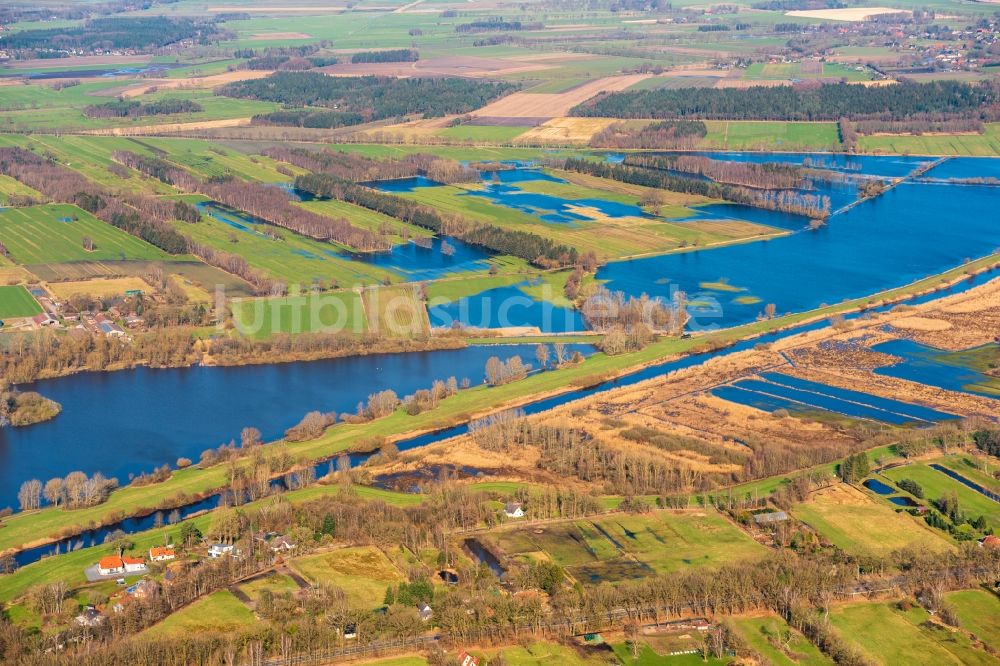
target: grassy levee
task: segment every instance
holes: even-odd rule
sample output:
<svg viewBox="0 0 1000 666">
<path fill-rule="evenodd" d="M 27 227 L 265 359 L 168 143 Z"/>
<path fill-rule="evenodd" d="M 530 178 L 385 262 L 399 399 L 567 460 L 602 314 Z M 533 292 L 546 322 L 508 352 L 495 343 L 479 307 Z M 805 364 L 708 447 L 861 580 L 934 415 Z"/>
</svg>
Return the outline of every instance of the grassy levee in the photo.
<svg viewBox="0 0 1000 666">
<path fill-rule="evenodd" d="M 444 400 L 436 409 L 412 417 L 400 410 L 387 417 L 364 424 L 337 424 L 315 440 L 286 444 L 292 458 L 325 459 L 349 449 L 354 442 L 371 437 L 383 437 L 393 440 L 467 421 L 475 415 L 524 403 L 540 396 L 553 395 L 573 390 L 573 386 L 591 384 L 691 351 L 705 344 L 707 337 L 699 335 L 687 339 L 671 338 L 659 340 L 640 351 L 618 356 L 595 354 L 582 363 L 551 371 L 535 373 L 523 380 L 498 387 L 477 386 Z M 193 467 L 175 472 L 171 478 L 161 483 L 140 487 L 127 486 L 112 493 L 108 501 L 100 506 L 72 511 L 54 508 L 16 514 L 0 522 L 0 552 L 55 540 L 61 532 L 81 531 L 91 524 L 105 523 L 112 514 L 135 515 L 143 509 L 154 509 L 165 500 L 183 493 L 190 497 L 206 494 L 227 484 L 225 466 L 219 465 L 206 469 Z M 929 290 L 974 271 L 986 269 L 1000 263 L 1000 252 L 896 289 L 814 310 L 751 323 L 711 333 L 711 339 L 718 344 L 729 343 L 882 302 Z M 781 481 L 766 481 L 761 488 Z"/>
</svg>

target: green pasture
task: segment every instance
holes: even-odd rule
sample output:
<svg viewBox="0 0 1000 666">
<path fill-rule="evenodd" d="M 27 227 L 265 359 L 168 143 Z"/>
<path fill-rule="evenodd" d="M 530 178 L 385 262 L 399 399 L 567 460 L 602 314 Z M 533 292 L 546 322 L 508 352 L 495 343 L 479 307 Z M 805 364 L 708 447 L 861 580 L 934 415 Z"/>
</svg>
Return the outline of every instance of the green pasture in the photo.
<svg viewBox="0 0 1000 666">
<path fill-rule="evenodd" d="M 44 264 L 65 262 L 137 259 L 141 260 L 162 259 L 168 257 L 163 251 L 100 220 L 78 207 L 68 204 L 45 204 L 38 206 L 0 211 L 0 233 L 12 258 L 22 264 Z M 95 243 L 92 251 L 84 249 L 83 240 L 87 236 Z"/>
<path fill-rule="evenodd" d="M 849 553 L 860 554 L 886 554 L 902 548 L 913 547 L 942 551 L 950 549 L 949 541 L 942 533 L 927 526 L 922 519 L 895 510 L 889 503 L 874 499 L 852 488 L 835 487 L 836 494 L 820 492 L 804 502 L 795 505 L 792 509 L 793 516 L 814 529 L 836 546 Z"/>
<path fill-rule="evenodd" d="M 298 206 L 324 216 L 337 219 L 347 219 L 354 227 L 363 228 L 378 233 L 385 229 L 390 230 L 391 234 L 387 237 L 394 243 L 405 242 L 404 237 L 429 237 L 434 235 L 428 230 L 368 209 L 345 202 L 332 199 L 297 202 Z"/>
<path fill-rule="evenodd" d="M 41 313 L 42 309 L 25 287 L 19 285 L 15 286 L 0 286 L 0 319 L 6 318 L 29 317 Z"/>
<path fill-rule="evenodd" d="M 0 174 L 0 205 L 4 205 L 8 204 L 11 196 L 24 197 L 30 197 L 37 201 L 43 201 L 46 197 L 24 184 L 9 176 Z"/>
<path fill-rule="evenodd" d="M 199 242 L 222 251 L 241 256 L 253 267 L 276 279 L 307 289 L 317 281 L 324 288 L 334 285 L 349 287 L 359 284 L 375 284 L 396 276 L 393 272 L 371 264 L 344 256 L 336 246 L 300 235 L 287 229 L 261 224 L 250 224 L 230 212 L 213 210 L 210 214 L 203 214 L 201 221 L 193 224 L 179 221 L 174 223 L 176 228 Z M 239 229 L 215 217 L 216 216 L 247 228 Z"/>
<path fill-rule="evenodd" d="M 264 591 L 268 591 L 275 595 L 296 592 L 299 588 L 298 584 L 290 577 L 285 574 L 274 571 L 271 571 L 264 575 L 247 582 L 239 585 L 239 589 L 254 601 L 258 602 L 261 595 Z"/>
<path fill-rule="evenodd" d="M 151 637 L 164 638 L 178 637 L 205 632 L 217 631 L 221 632 L 245 630 L 258 623 L 252 612 L 228 590 L 220 590 L 198 600 L 170 615 L 157 624 L 144 631 L 144 635 Z"/>
<path fill-rule="evenodd" d="M 296 558 L 290 561 L 291 568 L 312 583 L 332 585 L 343 589 L 349 602 L 356 607 L 373 608 L 380 606 L 387 587 L 403 582 L 405 578 L 382 551 L 373 546 L 341 548 L 332 551 Z"/>
<path fill-rule="evenodd" d="M 1000 504 L 951 478 L 944 473 L 932 468 L 928 464 L 914 463 L 886 470 L 883 474 L 897 483 L 904 478 L 916 481 L 922 488 L 927 502 L 937 500 L 953 492 L 958 499 L 960 510 L 972 519 L 981 515 L 985 517 L 989 526 L 996 528 L 1000 527 Z"/>
<path fill-rule="evenodd" d="M 482 126 L 471 124 L 464 124 L 446 128 L 437 132 L 437 135 L 460 141 L 492 143 L 505 143 L 513 140 L 531 128 L 520 126 Z"/>
<path fill-rule="evenodd" d="M 811 151 L 840 150 L 840 145 L 837 124 L 833 122 L 749 121 L 706 121 L 708 134 L 699 144 L 699 148 L 707 148 L 733 150 L 763 150 L 784 151 L 807 150 Z"/>
<path fill-rule="evenodd" d="M 344 331 L 359 334 L 367 330 L 367 321 L 360 297 L 354 290 L 346 291 L 272 297 L 233 299 L 230 304 L 236 329 L 242 335 L 257 338 L 268 338 L 278 333 L 295 334 L 305 332 Z"/>
<path fill-rule="evenodd" d="M 953 608 L 960 622 L 961 628 L 972 633 L 979 639 L 995 648 L 1000 644 L 1000 599 L 996 594 L 981 588 L 967 590 L 956 591 L 945 594 L 945 599 Z"/>
<path fill-rule="evenodd" d="M 890 153 L 924 155 L 993 156 L 1000 156 L 1000 123 L 987 123 L 984 134 L 938 135 L 908 136 L 899 135 L 881 136 L 859 136 L 858 145 L 861 151 L 873 153 Z"/>
<path fill-rule="evenodd" d="M 772 666 L 827 666 L 834 663 L 831 659 L 822 653 L 815 645 L 799 632 L 789 626 L 779 615 L 770 615 L 762 617 L 736 617 L 729 620 L 729 624 L 749 645 L 752 649 L 763 656 Z"/>
<path fill-rule="evenodd" d="M 891 666 L 898 664 L 925 664 L 965 666 L 995 664 L 995 658 L 974 647 L 966 636 L 959 632 L 953 632 L 940 625 L 929 622 L 930 617 L 927 611 L 917 606 L 905 611 L 896 608 L 893 603 L 864 603 L 834 608 L 830 615 L 830 620 L 847 642 L 854 645 L 876 664 Z"/>
</svg>

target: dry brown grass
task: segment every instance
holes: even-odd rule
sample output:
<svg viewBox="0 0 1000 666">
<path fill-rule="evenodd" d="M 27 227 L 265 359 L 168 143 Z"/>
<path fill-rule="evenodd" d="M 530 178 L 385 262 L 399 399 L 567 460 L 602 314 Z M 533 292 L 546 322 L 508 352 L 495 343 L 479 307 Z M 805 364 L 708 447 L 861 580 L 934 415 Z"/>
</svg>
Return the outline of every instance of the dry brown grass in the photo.
<svg viewBox="0 0 1000 666">
<path fill-rule="evenodd" d="M 614 92 L 623 90 L 651 76 L 647 74 L 615 76 L 595 80 L 562 93 L 547 94 L 543 93 L 514 93 L 489 104 L 475 112 L 474 115 L 488 117 L 510 117 L 551 118 L 567 116 L 570 109 L 602 92 Z"/>
<path fill-rule="evenodd" d="M 166 133 L 173 133 L 197 130 L 249 126 L 252 118 L 246 117 L 238 118 L 180 123 L 171 123 L 156 125 L 132 126 L 91 130 L 83 133 L 101 136 L 121 136 L 154 135 Z"/>
<path fill-rule="evenodd" d="M 249 80 L 265 78 L 274 72 L 267 70 L 238 70 L 208 76 L 173 79 L 154 79 L 121 90 L 118 94 L 126 98 L 140 96 L 153 89 L 158 91 L 168 89 L 213 88 L 217 86 L 236 81 Z"/>
<path fill-rule="evenodd" d="M 115 278 L 73 281 L 52 283 L 48 285 L 49 290 L 59 298 L 65 299 L 75 294 L 85 294 L 97 297 L 102 297 L 122 296 L 126 291 L 137 289 L 149 293 L 150 285 L 138 277 L 124 277 L 122 278 Z"/>
<path fill-rule="evenodd" d="M 619 120 L 607 118 L 584 118 L 562 117 L 551 119 L 521 135 L 515 140 L 519 143 L 531 144 L 540 143 L 570 144 L 587 145 L 595 134 L 605 129 Z"/>
</svg>

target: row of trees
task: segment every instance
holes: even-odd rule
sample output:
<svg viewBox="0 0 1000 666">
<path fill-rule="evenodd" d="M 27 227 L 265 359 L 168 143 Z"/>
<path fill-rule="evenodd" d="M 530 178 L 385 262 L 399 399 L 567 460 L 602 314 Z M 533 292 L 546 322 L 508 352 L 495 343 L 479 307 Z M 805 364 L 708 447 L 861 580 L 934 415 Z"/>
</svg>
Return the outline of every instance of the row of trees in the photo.
<svg viewBox="0 0 1000 666">
<path fill-rule="evenodd" d="M 802 169 L 795 165 L 772 162 L 761 163 L 718 160 L 696 155 L 679 155 L 666 158 L 672 170 L 706 177 L 717 182 L 763 189 L 790 189 L 808 187 Z"/>
<path fill-rule="evenodd" d="M 591 147 L 618 149 L 664 149 L 668 148 L 685 149 L 694 147 L 699 140 L 707 136 L 707 128 L 704 122 L 697 120 L 668 120 L 653 123 L 637 128 L 625 123 L 614 123 L 592 137 L 590 143 Z"/>
<path fill-rule="evenodd" d="M 845 83 L 805 83 L 792 86 L 759 86 L 748 88 L 680 88 L 619 92 L 596 97 L 572 109 L 570 115 L 590 117 L 675 119 L 783 120 L 829 120 L 848 119 L 905 120 L 913 116 L 928 115 L 988 120 L 998 117 L 997 104 L 1000 99 L 1000 84 L 995 82 L 969 83 L 946 81 L 919 83 L 904 81 L 893 85 L 872 87 Z"/>
<path fill-rule="evenodd" d="M 183 99 L 165 99 L 153 102 L 142 103 L 136 100 L 119 100 L 85 107 L 84 115 L 93 118 L 133 118 L 154 115 L 163 115 L 199 112 L 203 110 L 202 106 L 193 100 Z"/>
<path fill-rule="evenodd" d="M 216 23 L 188 18 L 169 18 L 162 16 L 148 16 L 137 18 L 96 18 L 85 21 L 80 25 L 20 31 L 5 35 L 2 41 L 3 48 L 15 51 L 66 51 L 104 49 L 125 49 L 144 51 L 168 45 L 186 39 L 203 39 L 224 37 Z"/>
<path fill-rule="evenodd" d="M 119 486 L 117 479 L 108 479 L 99 472 L 89 477 L 81 471 L 73 471 L 64 478 L 58 477 L 49 480 L 43 484 L 37 479 L 25 481 L 17 492 L 21 511 L 37 509 L 41 507 L 43 498 L 55 507 L 79 508 L 93 506 L 104 503 L 112 491 Z"/>
<path fill-rule="evenodd" d="M 792 190 L 782 190 L 774 192 L 753 190 L 748 188 L 670 174 L 671 161 L 664 158 L 653 156 L 629 155 L 621 165 L 574 158 L 567 158 L 564 164 L 565 169 L 634 184 L 709 197 L 771 210 L 777 210 L 820 219 L 827 217 L 830 211 L 830 197 L 813 195 Z"/>
</svg>

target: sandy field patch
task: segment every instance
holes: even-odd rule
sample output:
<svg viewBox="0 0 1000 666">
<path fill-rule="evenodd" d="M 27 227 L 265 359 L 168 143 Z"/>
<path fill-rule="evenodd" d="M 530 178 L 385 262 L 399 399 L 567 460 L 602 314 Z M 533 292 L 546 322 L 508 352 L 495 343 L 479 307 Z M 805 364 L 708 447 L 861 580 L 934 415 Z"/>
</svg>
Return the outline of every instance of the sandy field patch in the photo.
<svg viewBox="0 0 1000 666">
<path fill-rule="evenodd" d="M 65 299 L 75 294 L 86 294 L 98 297 L 109 297 L 122 295 L 129 290 L 141 290 L 147 293 L 151 291 L 149 284 L 137 277 L 100 279 L 49 283 L 48 288 L 57 297 Z"/>
<path fill-rule="evenodd" d="M 312 37 L 311 35 L 301 32 L 276 32 L 272 33 L 261 33 L 255 34 L 249 37 L 249 40 L 254 41 L 259 41 L 277 39 L 308 39 Z"/>
<path fill-rule="evenodd" d="M 592 81 L 565 92 L 552 94 L 534 93 L 515 93 L 491 103 L 475 112 L 474 116 L 503 117 L 529 117 L 550 118 L 567 116 L 570 109 L 602 92 L 615 92 L 623 90 L 651 76 L 646 74 L 614 76 Z"/>
<path fill-rule="evenodd" d="M 813 10 L 797 10 L 785 12 L 787 16 L 791 16 L 841 21 L 863 21 L 871 17 L 888 14 L 912 14 L 907 10 L 884 7 L 854 7 L 852 8 Z"/>
<path fill-rule="evenodd" d="M 550 119 L 541 125 L 531 129 L 517 138 L 517 143 L 532 143 L 587 144 L 593 136 L 619 120 L 607 118 L 583 118 L 563 117 Z"/>
<path fill-rule="evenodd" d="M 120 95 L 127 98 L 136 97 L 145 94 L 152 88 L 156 90 L 194 88 L 213 88 L 217 86 L 236 81 L 257 79 L 264 78 L 272 74 L 273 70 L 238 70 L 234 71 L 201 77 L 170 79 L 156 79 L 147 81 L 132 87 L 121 90 Z"/>
<path fill-rule="evenodd" d="M 150 135 L 198 130 L 247 126 L 251 125 L 251 118 L 246 117 L 208 121 L 180 123 L 110 128 L 89 131 L 84 133 L 101 136 L 119 136 Z"/>
</svg>

